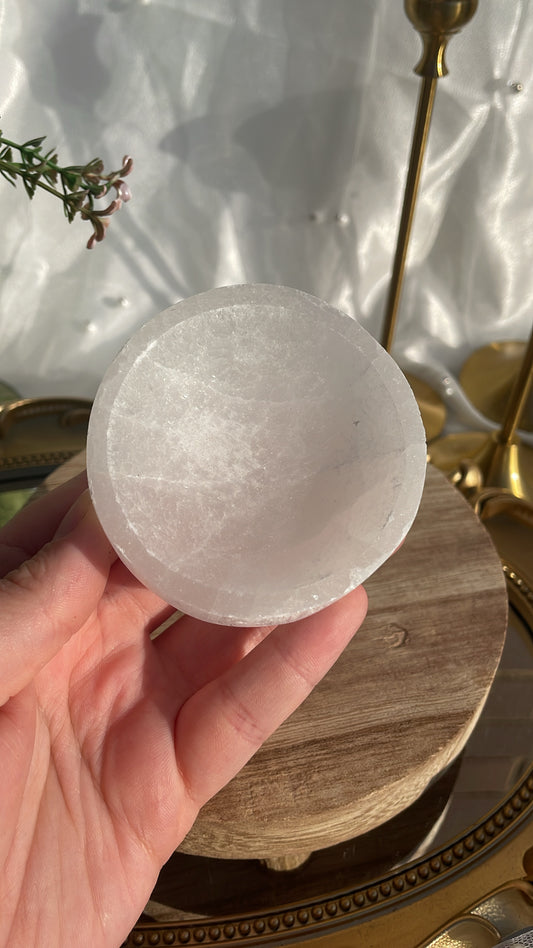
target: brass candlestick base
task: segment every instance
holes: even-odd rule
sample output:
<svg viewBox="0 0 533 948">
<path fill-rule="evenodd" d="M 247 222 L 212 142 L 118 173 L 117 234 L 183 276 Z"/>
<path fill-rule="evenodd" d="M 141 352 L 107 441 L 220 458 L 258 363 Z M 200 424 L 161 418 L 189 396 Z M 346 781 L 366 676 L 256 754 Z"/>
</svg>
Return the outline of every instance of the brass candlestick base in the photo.
<svg viewBox="0 0 533 948">
<path fill-rule="evenodd" d="M 517 436 L 516 431 L 527 401 L 533 378 L 533 328 L 509 396 L 500 430 L 489 435 L 477 432 L 469 432 L 451 435 L 439 440 L 430 447 L 429 458 L 438 467 L 445 472 L 475 505 L 480 494 L 488 488 L 493 488 L 510 496 L 533 503 L 533 450 L 522 443 Z"/>
<path fill-rule="evenodd" d="M 527 343 L 519 341 L 500 341 L 492 343 L 477 350 L 466 360 L 460 374 L 461 385 L 467 397 L 480 412 L 494 422 L 502 423 L 512 389 L 524 357 Z M 533 431 L 533 406 L 530 399 L 524 406 L 520 420 L 520 428 L 529 432 Z"/>
<path fill-rule="evenodd" d="M 455 434 L 451 434 L 434 442 L 428 449 L 428 457 L 432 464 L 444 472 L 465 495 L 474 501 L 482 490 L 493 488 L 501 490 L 523 500 L 533 503 L 533 449 L 521 444 L 517 438 L 508 443 L 502 443 L 497 432 L 490 434 L 482 432 L 463 432 Z"/>
</svg>

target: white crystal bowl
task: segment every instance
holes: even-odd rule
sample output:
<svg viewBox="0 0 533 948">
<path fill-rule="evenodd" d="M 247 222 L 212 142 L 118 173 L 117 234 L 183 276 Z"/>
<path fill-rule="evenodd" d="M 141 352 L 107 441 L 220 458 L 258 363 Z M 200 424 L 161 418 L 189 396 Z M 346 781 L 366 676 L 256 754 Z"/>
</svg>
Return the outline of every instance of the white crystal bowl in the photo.
<svg viewBox="0 0 533 948">
<path fill-rule="evenodd" d="M 89 484 L 97 514 L 118 555 L 141 581 L 173 606 L 197 618 L 228 625 L 268 625 L 291 621 L 321 609 L 364 581 L 396 550 L 415 517 L 424 484 L 426 457 L 424 430 L 412 391 L 397 365 L 355 319 L 298 290 L 270 285 L 244 285 L 216 289 L 177 303 L 144 325 L 129 341 L 107 371 L 95 399 L 88 432 L 87 461 Z"/>
</svg>

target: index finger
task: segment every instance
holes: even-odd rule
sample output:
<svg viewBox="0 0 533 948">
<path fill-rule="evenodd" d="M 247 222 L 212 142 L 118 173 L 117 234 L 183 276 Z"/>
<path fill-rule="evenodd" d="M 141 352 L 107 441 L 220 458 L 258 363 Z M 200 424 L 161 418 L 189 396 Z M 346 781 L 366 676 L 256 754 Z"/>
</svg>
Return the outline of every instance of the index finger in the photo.
<svg viewBox="0 0 533 948">
<path fill-rule="evenodd" d="M 0 578 L 30 558 L 54 536 L 66 513 L 87 487 L 87 476 L 85 470 L 59 487 L 23 508 L 0 530 Z"/>
</svg>

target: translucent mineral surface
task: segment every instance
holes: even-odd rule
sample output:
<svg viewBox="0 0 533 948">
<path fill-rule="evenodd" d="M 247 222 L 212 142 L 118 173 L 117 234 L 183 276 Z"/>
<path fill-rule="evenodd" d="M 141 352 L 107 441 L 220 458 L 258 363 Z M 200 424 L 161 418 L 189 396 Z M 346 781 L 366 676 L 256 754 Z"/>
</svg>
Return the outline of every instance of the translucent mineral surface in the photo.
<svg viewBox="0 0 533 948">
<path fill-rule="evenodd" d="M 264 625 L 294 620 L 325 606 L 365 580 L 399 545 L 416 515 L 424 482 L 426 453 L 423 425 L 410 387 L 394 361 L 354 319 L 299 291 L 268 285 L 246 285 L 213 290 L 174 305 L 147 323 L 133 336 L 107 371 L 96 397 L 89 427 L 87 458 L 90 488 L 100 521 L 122 560 L 143 583 L 182 611 L 213 622 L 232 625 Z"/>
</svg>

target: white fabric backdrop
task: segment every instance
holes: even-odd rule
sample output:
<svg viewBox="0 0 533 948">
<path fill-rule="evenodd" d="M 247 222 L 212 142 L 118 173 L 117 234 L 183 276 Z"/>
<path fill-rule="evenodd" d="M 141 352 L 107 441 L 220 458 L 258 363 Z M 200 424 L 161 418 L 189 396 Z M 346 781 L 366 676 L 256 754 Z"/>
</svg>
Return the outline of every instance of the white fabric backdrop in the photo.
<svg viewBox="0 0 533 948">
<path fill-rule="evenodd" d="M 133 155 L 132 200 L 113 218 L 106 240 L 91 251 L 84 250 L 91 226 L 80 221 L 67 225 L 58 202 L 42 193 L 30 204 L 23 191 L 0 180 L 0 376 L 28 395 L 64 394 L 92 397 L 108 362 L 137 326 L 176 300 L 217 285 L 254 281 L 287 284 L 315 294 L 353 314 L 379 338 L 420 80 L 412 73 L 421 45 L 398 0 L 45 0 L 0 0 L 0 125 L 7 137 L 22 140 L 46 134 L 66 164 L 101 155 L 108 170 L 119 166 L 124 153 Z M 467 354 L 491 339 L 527 338 L 531 326 L 533 229 L 533 9 L 528 0 L 481 0 L 475 18 L 448 46 L 449 77 L 440 80 L 411 246 L 394 353 L 401 365 L 413 360 L 438 376 L 457 371 Z"/>
</svg>

